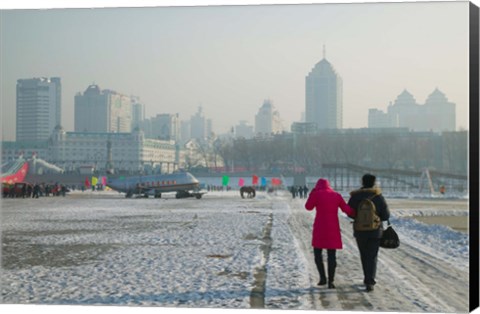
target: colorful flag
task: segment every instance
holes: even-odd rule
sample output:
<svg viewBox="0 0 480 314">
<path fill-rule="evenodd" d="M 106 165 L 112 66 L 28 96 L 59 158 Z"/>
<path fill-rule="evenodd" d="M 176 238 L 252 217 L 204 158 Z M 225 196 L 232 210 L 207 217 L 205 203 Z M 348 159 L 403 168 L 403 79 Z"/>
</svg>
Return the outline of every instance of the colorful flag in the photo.
<svg viewBox="0 0 480 314">
<path fill-rule="evenodd" d="M 240 187 L 244 186 L 244 179 L 242 178 L 240 178 L 238 184 Z"/>
<path fill-rule="evenodd" d="M 90 187 L 90 183 L 88 177 L 85 179 L 85 185 L 87 188 Z"/>
<path fill-rule="evenodd" d="M 229 176 L 223 176 L 222 182 L 223 186 L 227 186 L 229 182 Z"/>
<path fill-rule="evenodd" d="M 281 179 L 276 178 L 272 178 L 271 182 L 273 186 L 277 186 L 282 184 L 282 183 Z"/>
<path fill-rule="evenodd" d="M 265 177 L 262 177 L 261 180 L 261 186 L 266 186 L 267 185 L 267 181 Z"/>
<path fill-rule="evenodd" d="M 252 185 L 258 185 L 258 183 L 259 177 L 255 175 L 253 175 L 252 178 Z"/>
<path fill-rule="evenodd" d="M 105 186 L 107 185 L 107 179 L 104 175 L 102 178 L 102 185 Z"/>
<path fill-rule="evenodd" d="M 91 182 L 93 186 L 96 186 L 98 182 L 98 178 L 94 176 L 93 175 Z"/>
</svg>

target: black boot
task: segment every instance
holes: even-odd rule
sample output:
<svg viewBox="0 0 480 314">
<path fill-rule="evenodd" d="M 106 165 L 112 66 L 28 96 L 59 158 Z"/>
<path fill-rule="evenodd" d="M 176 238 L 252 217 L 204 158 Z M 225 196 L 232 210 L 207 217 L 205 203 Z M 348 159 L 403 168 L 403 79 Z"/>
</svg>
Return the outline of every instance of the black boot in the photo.
<svg viewBox="0 0 480 314">
<path fill-rule="evenodd" d="M 327 282 L 326 273 L 325 275 L 325 270 L 322 258 L 322 254 L 320 249 L 316 249 L 314 250 L 315 256 L 315 262 L 320 278 L 320 282 L 319 280 L 318 285 L 325 285 Z"/>
<path fill-rule="evenodd" d="M 331 253 L 329 252 L 330 253 L 328 257 L 328 288 L 333 289 L 335 289 L 334 281 L 336 266 L 336 260 L 335 253 Z"/>
<path fill-rule="evenodd" d="M 327 282 L 327 280 L 324 267 L 323 262 L 319 263 L 317 263 L 317 269 L 319 273 L 320 278 L 320 282 L 319 280 L 318 285 L 325 285 Z"/>
</svg>

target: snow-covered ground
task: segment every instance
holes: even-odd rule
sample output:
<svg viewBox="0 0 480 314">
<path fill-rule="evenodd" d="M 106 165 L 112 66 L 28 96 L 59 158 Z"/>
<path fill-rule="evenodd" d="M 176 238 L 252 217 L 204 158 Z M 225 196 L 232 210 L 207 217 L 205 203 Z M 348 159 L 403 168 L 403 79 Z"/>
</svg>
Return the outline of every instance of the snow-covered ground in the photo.
<svg viewBox="0 0 480 314">
<path fill-rule="evenodd" d="M 368 294 L 363 291 L 361 265 L 349 219 L 341 214 L 344 248 L 337 253 L 336 290 L 315 286 L 318 280 L 311 247 L 311 226 L 314 214 L 303 209 L 304 199 L 293 199 L 287 192 L 265 193 L 260 191 L 255 199 L 241 199 L 237 191 L 208 193 L 201 199 L 175 199 L 173 195 L 160 199 L 126 199 L 117 192 L 71 192 L 67 197 L 31 199 L 3 199 L 1 215 L 2 243 L 1 303 L 159 306 L 187 308 L 265 308 L 270 309 L 420 312 L 468 312 L 468 274 L 468 234 L 455 231 L 445 226 L 429 225 L 408 218 L 412 215 L 468 215 L 467 200 L 391 200 L 392 223 L 403 241 L 401 247 L 395 250 L 380 250 L 376 291 Z"/>
</svg>

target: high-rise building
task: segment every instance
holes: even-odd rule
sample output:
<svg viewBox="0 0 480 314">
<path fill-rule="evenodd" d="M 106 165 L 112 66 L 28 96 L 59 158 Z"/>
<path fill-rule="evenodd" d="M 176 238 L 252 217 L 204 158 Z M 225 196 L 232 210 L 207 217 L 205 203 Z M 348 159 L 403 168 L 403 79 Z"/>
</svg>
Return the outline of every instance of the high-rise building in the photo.
<svg viewBox="0 0 480 314">
<path fill-rule="evenodd" d="M 191 136 L 191 129 L 190 120 L 186 121 L 180 121 L 180 141 L 183 145 L 191 139 L 190 134 Z"/>
<path fill-rule="evenodd" d="M 414 97 L 406 89 L 397 97 L 395 101 L 388 106 L 386 113 L 377 109 L 370 109 L 368 118 L 369 122 L 368 124 L 369 128 L 383 128 L 387 127 L 394 128 L 406 128 L 415 131 L 429 131 L 438 132 L 455 130 L 455 103 L 449 102 L 445 95 L 437 88 L 429 95 L 426 101 L 423 105 L 417 103 Z"/>
<path fill-rule="evenodd" d="M 132 128 L 132 102 L 131 98 L 111 90 L 102 90 L 96 85 L 90 85 L 83 94 L 79 93 L 75 96 L 75 111 L 74 126 L 75 132 L 131 132 Z"/>
<path fill-rule="evenodd" d="M 145 108 L 144 104 L 141 103 L 138 97 L 131 96 L 132 104 L 132 124 L 131 129 L 133 130 L 137 128 L 140 128 L 145 118 Z"/>
<path fill-rule="evenodd" d="M 41 78 L 21 79 L 17 80 L 16 91 L 16 141 L 39 141 L 48 139 L 56 126 L 61 125 L 61 79 L 58 77 L 47 78 L 43 77 Z"/>
<path fill-rule="evenodd" d="M 179 113 L 175 114 L 157 114 L 157 116 L 151 118 L 151 135 L 150 133 L 151 138 L 159 139 L 164 140 L 170 140 L 179 141 L 180 137 L 180 126 Z"/>
<path fill-rule="evenodd" d="M 279 112 L 275 108 L 271 101 L 267 99 L 260 108 L 258 112 L 255 117 L 255 134 L 260 135 L 264 135 L 277 134 L 282 132 L 283 128 L 280 117 Z"/>
<path fill-rule="evenodd" d="M 322 60 L 316 64 L 306 78 L 306 103 L 305 122 L 312 122 L 316 123 L 318 129 L 337 129 L 342 128 L 342 123 L 343 113 L 342 109 L 343 103 L 343 85 L 342 80 L 333 67 L 325 58 L 325 48 L 324 55 Z"/>
<path fill-rule="evenodd" d="M 199 107 L 197 113 L 191 117 L 190 122 L 190 138 L 193 139 L 205 140 L 211 136 L 213 131 L 212 128 L 212 123 L 211 119 L 206 119 L 202 111 L 202 107 Z"/>
<path fill-rule="evenodd" d="M 425 114 L 428 118 L 425 122 L 425 126 L 426 130 L 443 131 L 455 131 L 456 127 L 456 104 L 448 101 L 448 100 L 444 93 L 437 88 L 428 96 L 424 105 Z"/>
</svg>

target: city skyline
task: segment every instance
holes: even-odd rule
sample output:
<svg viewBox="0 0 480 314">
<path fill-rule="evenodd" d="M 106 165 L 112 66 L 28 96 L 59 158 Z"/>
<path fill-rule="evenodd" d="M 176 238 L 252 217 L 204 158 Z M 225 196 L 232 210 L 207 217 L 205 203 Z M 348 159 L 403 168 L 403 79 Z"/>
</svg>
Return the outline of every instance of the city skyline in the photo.
<svg viewBox="0 0 480 314">
<path fill-rule="evenodd" d="M 201 105 L 206 116 L 212 119 L 216 133 L 226 133 L 242 119 L 253 125 L 255 114 L 265 99 L 272 99 L 288 130 L 291 123 L 300 121 L 305 108 L 305 78 L 314 65 L 323 58 L 323 45 L 326 45 L 326 58 L 342 76 L 344 86 L 343 128 L 368 127 L 368 108 L 384 109 L 406 88 L 422 103 L 435 88 L 442 90 L 457 107 L 457 129 L 468 128 L 468 3 L 419 3 L 332 4 L 256 6 L 169 7 L 147 8 L 28 10 L 2 11 L 1 85 L 2 93 L 2 140 L 13 140 L 15 133 L 15 84 L 18 79 L 57 76 L 62 78 L 62 125 L 68 132 L 73 130 L 74 95 L 93 83 L 123 94 L 137 96 L 146 108 L 145 119 L 162 113 L 179 114 L 181 120 L 188 120 Z"/>
</svg>

